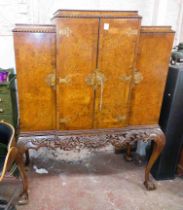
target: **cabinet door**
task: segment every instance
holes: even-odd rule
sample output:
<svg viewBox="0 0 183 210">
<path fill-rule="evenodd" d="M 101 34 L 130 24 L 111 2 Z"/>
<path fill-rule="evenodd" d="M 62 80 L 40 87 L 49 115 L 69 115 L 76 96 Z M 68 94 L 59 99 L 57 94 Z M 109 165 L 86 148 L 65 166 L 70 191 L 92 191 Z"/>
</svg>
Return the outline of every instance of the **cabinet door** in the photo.
<svg viewBox="0 0 183 210">
<path fill-rule="evenodd" d="M 51 75 L 55 73 L 55 33 L 14 32 L 14 36 L 15 50 L 16 61 L 16 65 L 18 84 L 19 110 L 20 116 L 20 127 L 21 131 L 32 131 L 51 130 L 55 129 L 55 91 L 50 85 Z"/>
<path fill-rule="evenodd" d="M 141 75 L 142 81 L 135 85 L 132 96 L 132 103 L 130 121 L 130 125 L 158 124 L 160 111 L 161 107 L 163 94 L 168 70 L 168 66 L 172 47 L 174 35 L 171 30 L 166 27 L 143 27 L 141 31 L 140 40 L 139 44 L 136 68 Z"/>
<path fill-rule="evenodd" d="M 132 80 L 133 78 L 134 62 L 136 54 L 136 48 L 138 40 L 139 34 L 140 23 L 140 19 L 136 18 L 130 18 L 108 19 L 102 18 L 100 22 L 99 52 L 98 67 L 98 74 L 99 82 L 96 93 L 95 114 L 96 122 L 95 127 L 100 128 L 115 128 L 122 127 L 128 124 L 129 104 Z"/>
<path fill-rule="evenodd" d="M 57 30 L 57 73 L 58 77 L 57 94 L 57 116 L 58 128 L 62 130 L 65 129 L 88 129 L 92 128 L 94 111 L 94 98 L 93 89 L 91 85 L 93 72 L 96 67 L 96 56 L 98 29 L 98 19 L 88 18 L 59 18 L 56 20 Z"/>
</svg>

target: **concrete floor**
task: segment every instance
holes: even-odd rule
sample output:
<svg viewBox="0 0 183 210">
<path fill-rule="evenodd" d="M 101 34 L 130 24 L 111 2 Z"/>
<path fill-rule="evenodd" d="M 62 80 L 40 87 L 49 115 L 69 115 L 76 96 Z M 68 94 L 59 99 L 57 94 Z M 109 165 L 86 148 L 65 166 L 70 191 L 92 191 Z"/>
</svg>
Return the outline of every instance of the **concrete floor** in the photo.
<svg viewBox="0 0 183 210">
<path fill-rule="evenodd" d="M 29 180 L 30 184 L 29 193 L 29 204 L 25 206 L 20 206 L 16 208 L 19 210 L 183 210 L 183 179 L 179 178 L 168 181 L 155 182 L 158 188 L 154 191 L 148 191 L 143 187 L 144 167 L 137 167 L 133 162 L 128 163 L 123 160 L 122 155 L 115 155 L 112 148 L 109 147 L 99 151 L 81 151 L 80 153 L 71 151 L 70 152 L 54 151 L 44 149 L 38 153 L 33 153 L 33 158 L 32 162 L 35 169 L 35 165 L 39 168 L 44 168 L 48 170 L 48 174 L 36 174 L 32 166 L 29 172 Z"/>
<path fill-rule="evenodd" d="M 8 177 L 10 178 L 6 178 L 1 182 L 0 183 L 0 200 L 5 200 L 9 203 L 14 204 L 18 202 L 19 196 L 22 191 L 22 182 L 20 180 L 10 177 L 12 178 Z M 4 209 L 0 207 L 0 210 Z M 5 203 L 4 206 L 5 208 Z M 7 205 L 6 206 L 7 208 Z"/>
</svg>

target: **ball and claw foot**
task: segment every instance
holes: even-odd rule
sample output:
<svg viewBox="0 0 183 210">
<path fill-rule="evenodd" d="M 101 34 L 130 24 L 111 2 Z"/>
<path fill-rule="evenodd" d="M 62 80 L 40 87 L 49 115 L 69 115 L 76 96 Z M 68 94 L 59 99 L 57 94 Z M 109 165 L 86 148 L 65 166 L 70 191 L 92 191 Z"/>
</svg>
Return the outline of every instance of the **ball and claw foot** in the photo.
<svg viewBox="0 0 183 210">
<path fill-rule="evenodd" d="M 132 155 L 125 154 L 124 157 L 124 159 L 128 162 L 134 161 L 133 160 L 133 159 Z"/>
<path fill-rule="evenodd" d="M 28 204 L 28 195 L 26 194 L 22 194 L 24 195 L 21 195 L 19 199 L 17 204 L 20 205 L 24 205 Z"/>
<path fill-rule="evenodd" d="M 147 190 L 150 191 L 157 189 L 156 188 L 156 186 L 153 182 L 149 180 L 150 181 L 145 181 L 144 184 Z"/>
</svg>

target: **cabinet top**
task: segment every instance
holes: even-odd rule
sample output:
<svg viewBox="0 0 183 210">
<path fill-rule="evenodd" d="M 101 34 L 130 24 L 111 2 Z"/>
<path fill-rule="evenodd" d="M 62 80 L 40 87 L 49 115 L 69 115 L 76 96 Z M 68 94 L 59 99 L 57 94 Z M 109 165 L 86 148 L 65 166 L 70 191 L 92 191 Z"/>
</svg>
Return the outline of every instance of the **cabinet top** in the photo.
<svg viewBox="0 0 183 210">
<path fill-rule="evenodd" d="M 52 19 L 57 18 L 63 17 L 74 18 L 74 17 L 79 18 L 94 18 L 98 17 L 111 18 L 140 18 L 142 17 L 138 15 L 138 11 L 116 11 L 98 10 L 58 10 L 52 15 L 54 15 Z"/>
<path fill-rule="evenodd" d="M 49 25 L 33 24 L 16 24 L 14 30 L 13 28 L 13 32 L 26 32 L 41 33 L 55 33 L 56 31 L 55 25 Z"/>
</svg>

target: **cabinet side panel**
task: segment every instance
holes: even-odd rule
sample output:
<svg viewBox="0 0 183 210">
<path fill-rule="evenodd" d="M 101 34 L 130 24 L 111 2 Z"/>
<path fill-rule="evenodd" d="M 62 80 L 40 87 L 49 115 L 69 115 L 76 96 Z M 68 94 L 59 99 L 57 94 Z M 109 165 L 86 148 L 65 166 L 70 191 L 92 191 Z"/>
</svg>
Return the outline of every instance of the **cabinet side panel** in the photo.
<svg viewBox="0 0 183 210">
<path fill-rule="evenodd" d="M 143 79 L 140 83 L 135 85 L 133 91 L 132 98 L 130 124 L 133 125 L 154 124 L 158 124 L 164 89 L 165 84 L 167 76 L 169 62 L 173 41 L 174 37 L 174 33 L 170 32 L 158 32 L 157 30 L 154 32 L 145 32 L 144 29 L 142 33 L 141 31 L 138 53 L 136 68 L 142 75 Z"/>
<path fill-rule="evenodd" d="M 100 27 L 99 56 L 99 72 L 104 76 L 102 83 L 98 85 L 97 91 L 96 104 L 96 128 L 118 128 L 122 127 L 127 126 L 128 122 L 129 106 L 130 93 L 133 76 L 134 63 L 136 56 L 136 51 L 140 30 L 140 20 L 136 18 L 132 19 L 124 18 L 126 19 L 101 19 Z"/>
<path fill-rule="evenodd" d="M 93 122 L 93 116 L 94 112 L 93 107 L 94 99 L 92 83 L 93 76 L 93 72 L 96 67 L 96 57 L 97 39 L 98 19 L 81 18 L 59 18 L 56 20 L 57 30 L 57 73 L 58 77 L 57 96 L 58 102 L 57 106 L 58 116 L 58 128 L 62 130 L 81 129 L 88 129 L 92 128 Z"/>
<path fill-rule="evenodd" d="M 50 130 L 55 129 L 55 92 L 54 88 L 50 86 L 51 79 L 51 75 L 55 73 L 55 33 L 48 33 L 26 32 L 14 32 L 14 41 L 15 49 L 16 65 L 18 84 L 19 109 L 20 117 L 20 127 L 21 131 L 33 131 Z"/>
</svg>

